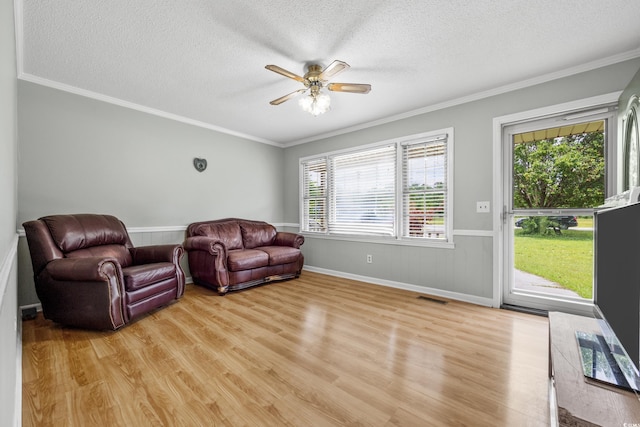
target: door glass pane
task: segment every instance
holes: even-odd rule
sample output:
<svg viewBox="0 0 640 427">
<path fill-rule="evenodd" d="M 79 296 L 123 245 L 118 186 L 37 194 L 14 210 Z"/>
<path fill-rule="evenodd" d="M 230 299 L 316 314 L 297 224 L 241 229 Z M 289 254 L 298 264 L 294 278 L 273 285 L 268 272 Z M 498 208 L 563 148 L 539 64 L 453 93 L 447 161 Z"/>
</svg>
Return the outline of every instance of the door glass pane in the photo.
<svg viewBox="0 0 640 427">
<path fill-rule="evenodd" d="M 605 120 L 534 131 L 513 135 L 513 209 L 525 209 L 592 208 L 604 203 L 605 181 L 604 134 Z"/>
<path fill-rule="evenodd" d="M 513 220 L 513 289 L 522 292 L 569 299 L 591 299 L 593 282 L 593 208 L 604 203 L 605 195 L 605 120 L 598 120 L 525 132 L 513 135 L 513 174 L 512 209 L 515 213 Z"/>
<path fill-rule="evenodd" d="M 593 286 L 593 216 L 578 216 L 568 215 L 562 216 L 515 217 L 514 241 L 514 289 L 527 292 L 562 298 L 578 298 L 591 299 Z M 544 231 L 534 228 L 545 227 Z"/>
</svg>

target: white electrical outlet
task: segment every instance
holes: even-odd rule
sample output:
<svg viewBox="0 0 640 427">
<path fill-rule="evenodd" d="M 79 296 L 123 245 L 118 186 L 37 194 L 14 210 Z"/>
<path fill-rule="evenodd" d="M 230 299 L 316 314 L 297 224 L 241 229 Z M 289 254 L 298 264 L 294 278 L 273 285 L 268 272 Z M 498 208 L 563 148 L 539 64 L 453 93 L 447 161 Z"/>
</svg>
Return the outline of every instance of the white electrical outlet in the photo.
<svg viewBox="0 0 640 427">
<path fill-rule="evenodd" d="M 476 209 L 477 213 L 486 213 L 490 212 L 490 202 L 488 201 L 478 201 L 477 203 L 477 207 Z"/>
<path fill-rule="evenodd" d="M 373 262 L 372 256 L 371 254 L 367 254 L 366 258 L 366 262 L 370 264 Z"/>
</svg>

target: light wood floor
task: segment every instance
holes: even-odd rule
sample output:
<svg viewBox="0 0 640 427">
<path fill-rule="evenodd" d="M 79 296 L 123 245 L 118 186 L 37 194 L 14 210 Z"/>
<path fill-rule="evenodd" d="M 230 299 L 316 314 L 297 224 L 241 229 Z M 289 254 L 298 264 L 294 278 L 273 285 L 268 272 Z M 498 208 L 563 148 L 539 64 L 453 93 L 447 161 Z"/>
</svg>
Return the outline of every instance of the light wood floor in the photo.
<svg viewBox="0 0 640 427">
<path fill-rule="evenodd" d="M 300 279 L 266 285 L 221 297 L 212 291 L 189 284 L 183 299 L 115 332 L 95 332 L 64 328 L 41 318 L 23 322 L 23 426 L 366 426 L 543 426 L 549 424 L 548 380 L 548 327 L 547 318 L 454 302 L 445 305 L 423 299 L 414 293 L 304 271 Z"/>
</svg>

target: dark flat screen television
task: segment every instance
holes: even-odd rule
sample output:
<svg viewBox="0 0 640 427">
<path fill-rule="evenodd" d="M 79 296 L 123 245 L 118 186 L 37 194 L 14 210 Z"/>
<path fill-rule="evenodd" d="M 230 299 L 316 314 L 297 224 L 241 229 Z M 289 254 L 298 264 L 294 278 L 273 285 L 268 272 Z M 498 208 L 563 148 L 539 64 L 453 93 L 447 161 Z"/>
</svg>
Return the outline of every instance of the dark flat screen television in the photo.
<svg viewBox="0 0 640 427">
<path fill-rule="evenodd" d="M 611 364 L 610 370 L 619 369 L 618 374 L 609 372 L 614 376 L 623 374 L 625 379 L 617 378 L 618 386 L 635 390 L 640 388 L 638 373 L 640 367 L 640 202 L 595 212 L 594 218 L 594 307 L 595 315 L 599 322 L 602 334 L 596 338 L 609 353 L 601 356 Z"/>
</svg>

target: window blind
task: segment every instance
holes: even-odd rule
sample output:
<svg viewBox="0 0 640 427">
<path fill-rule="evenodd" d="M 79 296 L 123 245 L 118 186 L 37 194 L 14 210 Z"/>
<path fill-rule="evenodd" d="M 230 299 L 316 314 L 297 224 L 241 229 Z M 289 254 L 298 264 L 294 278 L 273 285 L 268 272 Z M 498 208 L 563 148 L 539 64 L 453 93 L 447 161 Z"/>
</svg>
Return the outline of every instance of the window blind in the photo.
<svg viewBox="0 0 640 427">
<path fill-rule="evenodd" d="M 328 232 L 335 234 L 380 235 L 395 236 L 396 174 L 396 147 L 394 143 L 384 146 L 352 153 L 335 155 L 329 158 L 329 170 L 330 180 L 328 189 L 330 194 Z"/>
<path fill-rule="evenodd" d="M 326 218 L 327 208 L 327 158 L 322 158 L 309 161 L 303 163 L 303 212 L 302 216 L 303 220 L 302 231 L 319 232 L 327 232 Z"/>
<path fill-rule="evenodd" d="M 388 142 L 347 151 L 327 153 L 301 160 L 301 231 L 330 235 L 388 237 L 449 243 L 451 239 L 451 231 L 449 206 L 451 189 L 449 160 L 453 141 L 453 129 L 439 132 L 417 135 L 400 141 Z"/>
<path fill-rule="evenodd" d="M 446 231 L 447 207 L 447 135 L 443 135 L 428 140 L 403 144 L 402 151 L 402 163 L 403 233 L 403 237 L 419 237 L 424 238 L 447 239 Z"/>
</svg>

